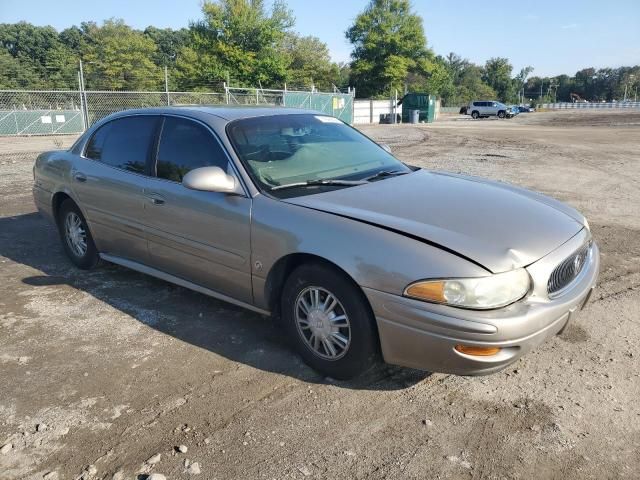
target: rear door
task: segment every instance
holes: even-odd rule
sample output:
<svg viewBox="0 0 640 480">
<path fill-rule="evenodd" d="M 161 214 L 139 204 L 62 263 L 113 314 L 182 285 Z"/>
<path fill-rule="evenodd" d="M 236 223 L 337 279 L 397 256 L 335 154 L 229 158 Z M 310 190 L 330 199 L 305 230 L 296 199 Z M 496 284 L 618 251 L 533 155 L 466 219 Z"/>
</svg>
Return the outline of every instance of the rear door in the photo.
<svg viewBox="0 0 640 480">
<path fill-rule="evenodd" d="M 197 121 L 183 117 L 166 116 L 163 121 L 151 183 L 145 190 L 150 263 L 155 268 L 245 302 L 252 302 L 250 266 L 250 223 L 251 199 L 245 196 L 191 190 L 184 187 L 181 183 L 183 176 L 192 169 L 207 166 L 218 166 L 231 174 L 235 173 L 225 150 L 209 128 Z"/>
<path fill-rule="evenodd" d="M 149 178 L 148 173 L 151 163 L 151 152 L 155 134 L 160 121 L 159 117 L 138 115 L 115 119 L 98 128 L 89 140 L 84 151 L 82 160 L 77 163 L 72 173 L 72 187 L 78 198 L 100 252 L 114 255 L 145 263 L 147 259 L 147 248 L 144 227 L 144 201 L 143 190 Z"/>
</svg>

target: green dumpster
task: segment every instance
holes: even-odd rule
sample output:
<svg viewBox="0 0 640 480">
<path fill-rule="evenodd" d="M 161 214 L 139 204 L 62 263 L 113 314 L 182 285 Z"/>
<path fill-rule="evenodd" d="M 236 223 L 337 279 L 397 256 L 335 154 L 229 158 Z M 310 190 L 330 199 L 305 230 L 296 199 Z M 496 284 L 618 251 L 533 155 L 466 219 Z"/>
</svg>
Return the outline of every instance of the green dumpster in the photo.
<svg viewBox="0 0 640 480">
<path fill-rule="evenodd" d="M 411 113 L 414 109 L 419 111 L 419 122 L 433 123 L 435 119 L 436 107 L 436 96 L 424 93 L 408 93 L 398 102 L 398 106 L 402 105 L 402 123 L 411 123 Z"/>
</svg>

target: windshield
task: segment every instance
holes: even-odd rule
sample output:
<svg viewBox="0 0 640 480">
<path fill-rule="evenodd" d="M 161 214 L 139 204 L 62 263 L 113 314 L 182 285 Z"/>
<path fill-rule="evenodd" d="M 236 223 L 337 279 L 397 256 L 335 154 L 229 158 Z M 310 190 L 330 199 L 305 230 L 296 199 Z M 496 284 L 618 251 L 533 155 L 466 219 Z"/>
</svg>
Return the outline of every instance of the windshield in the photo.
<svg viewBox="0 0 640 480">
<path fill-rule="evenodd" d="M 330 188 L 346 188 L 381 171 L 406 173 L 412 171 L 386 151 L 365 136 L 334 117 L 309 114 L 287 114 L 243 119 L 232 122 L 227 128 L 228 135 L 239 157 L 261 188 L 270 191 L 276 187 L 295 184 L 299 195 L 301 189 L 315 189 L 311 193 Z M 331 184 L 330 180 L 353 181 Z M 319 181 L 327 181 L 319 186 Z"/>
</svg>

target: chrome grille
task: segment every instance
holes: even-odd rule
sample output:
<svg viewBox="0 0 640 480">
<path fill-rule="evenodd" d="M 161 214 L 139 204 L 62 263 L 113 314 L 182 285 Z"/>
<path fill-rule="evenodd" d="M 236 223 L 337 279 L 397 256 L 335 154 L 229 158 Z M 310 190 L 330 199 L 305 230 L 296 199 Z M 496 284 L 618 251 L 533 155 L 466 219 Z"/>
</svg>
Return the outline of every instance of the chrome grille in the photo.
<svg viewBox="0 0 640 480">
<path fill-rule="evenodd" d="M 548 281 L 547 289 L 550 297 L 557 296 L 576 279 L 586 265 L 591 246 L 591 240 L 560 263 L 552 272 Z"/>
</svg>

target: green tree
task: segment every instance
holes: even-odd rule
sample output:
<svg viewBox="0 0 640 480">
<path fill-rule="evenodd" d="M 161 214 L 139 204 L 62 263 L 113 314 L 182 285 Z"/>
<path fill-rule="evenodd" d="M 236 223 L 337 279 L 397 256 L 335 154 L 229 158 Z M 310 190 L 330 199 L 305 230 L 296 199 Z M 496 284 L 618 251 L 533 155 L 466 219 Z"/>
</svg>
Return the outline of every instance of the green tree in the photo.
<svg viewBox="0 0 640 480">
<path fill-rule="evenodd" d="M 521 94 L 523 91 L 526 81 L 526 80 L 529 75 L 535 68 L 528 66 L 521 69 L 519 73 L 517 74 L 513 80 L 514 84 L 514 88 L 516 89 L 516 93 L 518 100 L 521 98 Z"/>
<path fill-rule="evenodd" d="M 268 13 L 263 0 L 220 0 L 215 2 L 205 1 L 202 8 L 205 18 L 191 25 L 189 45 L 179 54 L 191 58 L 196 57 L 199 71 L 195 71 L 179 58 L 177 62 L 178 74 L 182 82 L 187 80 L 186 71 L 190 72 L 189 81 L 194 84 L 203 83 L 210 83 L 213 79 L 222 80 L 230 78 L 234 84 L 245 86 L 262 86 L 282 85 L 287 77 L 288 57 L 281 47 L 286 34 L 293 24 L 293 17 L 283 1 L 275 0 Z"/>
<path fill-rule="evenodd" d="M 450 52 L 444 59 L 444 61 L 450 73 L 450 74 L 455 85 L 459 83 L 462 75 L 467 67 L 471 65 L 469 61 L 461 57 L 454 52 Z"/>
<path fill-rule="evenodd" d="M 82 22 L 80 27 L 76 26 L 72 26 L 61 31 L 59 35 L 59 38 L 63 45 L 65 45 L 76 58 L 80 58 L 82 54 L 86 51 L 89 40 L 88 35 L 89 31 L 96 28 L 95 22 Z"/>
<path fill-rule="evenodd" d="M 496 91 L 482 80 L 483 68 L 473 64 L 467 64 L 461 72 L 459 83 L 456 87 L 456 97 L 458 105 L 465 105 L 474 100 L 491 99 L 497 96 Z"/>
<path fill-rule="evenodd" d="M 489 86 L 496 92 L 499 100 L 507 102 L 515 98 L 515 91 L 514 84 L 511 77 L 513 67 L 507 58 L 495 57 L 490 59 L 486 62 L 482 79 Z"/>
<path fill-rule="evenodd" d="M 331 91 L 334 84 L 340 83 L 340 73 L 339 66 L 331 61 L 329 50 L 326 44 L 315 37 L 311 36 L 304 37 L 291 33 L 286 36 L 283 48 L 290 60 L 288 67 L 287 81 L 291 86 L 300 87 L 308 87 L 312 85 L 323 91 Z"/>
<path fill-rule="evenodd" d="M 87 32 L 88 44 L 83 55 L 86 85 L 89 89 L 126 90 L 152 90 L 161 88 L 163 75 L 161 70 L 152 61 L 157 49 L 153 41 L 140 32 L 135 30 L 128 26 L 121 20 L 112 19 L 104 22 L 102 26 L 90 25 Z"/>
<path fill-rule="evenodd" d="M 433 62 L 429 62 L 428 73 L 424 90 L 430 94 L 436 95 L 444 99 L 446 105 L 446 100 L 455 94 L 455 89 L 452 72 L 448 67 L 446 60 L 442 57 L 438 55 Z"/>
<path fill-rule="evenodd" d="M 170 28 L 161 29 L 153 26 L 149 26 L 144 31 L 144 35 L 152 40 L 156 46 L 156 51 L 153 57 L 153 61 L 157 66 L 162 67 L 166 66 L 172 68 L 175 66 L 179 51 L 188 43 L 189 35 L 188 29 L 184 28 L 178 30 L 174 30 Z"/>
<path fill-rule="evenodd" d="M 451 79 L 451 86 L 441 93 L 443 104 L 447 106 L 458 106 L 465 105 L 474 100 L 496 98 L 496 92 L 488 85 L 482 79 L 484 72 L 482 68 L 452 52 L 445 57 L 440 59 L 448 71 Z"/>
<path fill-rule="evenodd" d="M 351 86 L 350 83 L 351 72 L 350 63 L 346 62 L 338 62 L 337 64 L 338 72 L 338 76 L 335 83 L 340 89 L 345 89 Z"/>
<path fill-rule="evenodd" d="M 69 88 L 77 84 L 76 79 L 76 70 L 72 53 L 60 40 L 57 31 L 51 27 L 38 27 L 25 22 L 20 22 L 15 24 L 0 24 L 0 48 L 10 55 L 25 72 L 18 72 L 17 77 L 6 69 L 0 70 L 0 77 L 7 77 L 6 83 L 13 82 L 12 77 L 22 85 L 27 81 L 29 88 Z M 3 62 L 8 67 L 16 64 L 6 58 Z"/>
<path fill-rule="evenodd" d="M 32 66 L 27 63 L 22 63 L 16 58 L 11 55 L 6 51 L 0 49 L 0 89 L 22 89 L 45 88 L 46 86 L 36 70 Z"/>
<path fill-rule="evenodd" d="M 357 95 L 365 97 L 386 96 L 394 89 L 403 90 L 409 74 L 428 74 L 428 62 L 431 56 L 427 46 L 421 17 L 413 12 L 409 0 L 372 0 L 363 12 L 358 15 L 354 24 L 346 31 L 346 37 L 353 45 L 351 68 L 351 82 L 356 88 Z"/>
</svg>

